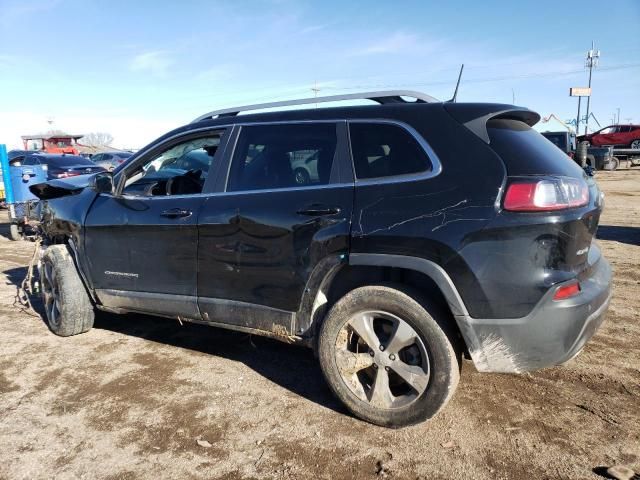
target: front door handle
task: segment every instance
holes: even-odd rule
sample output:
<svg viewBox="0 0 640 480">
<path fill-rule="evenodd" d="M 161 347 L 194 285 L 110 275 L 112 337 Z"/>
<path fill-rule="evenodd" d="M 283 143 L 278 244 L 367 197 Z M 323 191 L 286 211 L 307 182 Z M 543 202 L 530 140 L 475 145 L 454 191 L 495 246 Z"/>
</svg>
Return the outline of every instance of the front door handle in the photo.
<svg viewBox="0 0 640 480">
<path fill-rule="evenodd" d="M 318 204 L 314 204 L 297 211 L 297 214 L 301 215 L 312 216 L 321 216 L 332 215 L 336 214 L 340 212 L 340 207 L 332 207 Z"/>
<path fill-rule="evenodd" d="M 167 210 L 163 211 L 160 215 L 163 217 L 169 218 L 171 219 L 188 217 L 192 215 L 192 211 L 190 210 L 179 208 L 174 208 Z"/>
</svg>

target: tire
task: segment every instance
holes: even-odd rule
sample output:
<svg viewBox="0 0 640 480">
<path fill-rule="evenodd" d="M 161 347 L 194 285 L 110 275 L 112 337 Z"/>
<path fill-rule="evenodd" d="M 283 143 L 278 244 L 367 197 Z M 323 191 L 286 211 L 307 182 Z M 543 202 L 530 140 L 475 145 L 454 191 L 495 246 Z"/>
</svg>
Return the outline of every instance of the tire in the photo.
<svg viewBox="0 0 640 480">
<path fill-rule="evenodd" d="M 460 370 L 460 356 L 452 341 L 455 337 L 451 332 L 447 336 L 446 327 L 444 312 L 425 301 L 419 301 L 416 293 L 397 285 L 363 286 L 349 292 L 332 307 L 320 329 L 318 346 L 319 360 L 324 376 L 332 391 L 354 415 L 373 424 L 395 428 L 415 424 L 433 417 L 449 400 L 458 385 Z M 375 388 L 379 380 L 381 389 Z"/>
<path fill-rule="evenodd" d="M 11 240 L 14 241 L 18 241 L 23 239 L 22 236 L 21 232 L 18 225 L 11 222 L 10 226 L 10 230 L 9 235 Z"/>
<path fill-rule="evenodd" d="M 48 325 L 52 332 L 60 336 L 70 336 L 86 332 L 93 327 L 95 313 L 93 305 L 78 272 L 74 261 L 66 245 L 52 245 L 47 248 L 42 258 L 41 275 L 42 297 Z"/>
<path fill-rule="evenodd" d="M 610 163 L 612 167 L 611 170 L 617 170 L 620 166 L 620 162 L 618 158 L 616 157 L 612 157 Z"/>
<path fill-rule="evenodd" d="M 307 170 L 303 168 L 296 168 L 294 171 L 294 175 L 295 183 L 298 185 L 306 185 L 310 183 L 310 176 Z"/>
<path fill-rule="evenodd" d="M 633 149 L 639 149 L 640 151 L 640 139 L 637 139 L 632 142 L 631 141 L 630 148 Z"/>
<path fill-rule="evenodd" d="M 589 153 L 586 157 L 586 165 L 587 165 L 591 166 L 594 170 L 597 170 L 596 160 L 594 155 L 590 154 Z"/>
<path fill-rule="evenodd" d="M 619 166 L 619 161 L 617 157 L 612 157 L 608 162 L 604 163 L 603 168 L 603 170 L 611 171 L 616 170 Z"/>
</svg>

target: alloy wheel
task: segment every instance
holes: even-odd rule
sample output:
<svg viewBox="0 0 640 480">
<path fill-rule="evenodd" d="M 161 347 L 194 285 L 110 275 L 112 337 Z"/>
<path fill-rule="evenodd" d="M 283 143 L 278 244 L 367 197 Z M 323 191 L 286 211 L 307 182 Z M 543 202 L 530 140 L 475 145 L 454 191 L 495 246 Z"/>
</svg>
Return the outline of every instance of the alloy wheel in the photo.
<svg viewBox="0 0 640 480">
<path fill-rule="evenodd" d="M 634 140 L 631 144 L 631 148 L 634 149 L 640 149 L 640 139 L 636 140 Z"/>
<path fill-rule="evenodd" d="M 44 263 L 44 277 L 42 281 L 45 311 L 48 319 L 52 327 L 57 327 L 60 323 L 59 292 L 55 270 L 50 263 Z"/>
<path fill-rule="evenodd" d="M 430 366 L 428 353 L 424 343 L 417 333 L 406 321 L 391 313 L 382 311 L 362 311 L 350 318 L 341 329 L 336 340 L 335 349 L 335 359 L 337 368 L 344 382 L 355 396 L 375 408 L 384 409 L 395 409 L 405 407 L 417 400 L 427 389 L 430 377 Z"/>
</svg>

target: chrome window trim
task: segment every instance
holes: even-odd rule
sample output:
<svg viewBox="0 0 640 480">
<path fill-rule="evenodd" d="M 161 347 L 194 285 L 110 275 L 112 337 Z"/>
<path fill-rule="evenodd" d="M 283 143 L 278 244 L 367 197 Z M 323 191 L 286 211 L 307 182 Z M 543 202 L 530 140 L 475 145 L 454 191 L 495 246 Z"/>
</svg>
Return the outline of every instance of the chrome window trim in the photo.
<svg viewBox="0 0 640 480">
<path fill-rule="evenodd" d="M 417 141 L 432 164 L 432 169 L 423 172 L 387 177 L 379 177 L 368 179 L 357 179 L 354 168 L 355 186 L 361 186 L 387 184 L 418 181 L 429 179 L 438 176 L 442 171 L 442 164 L 438 156 L 425 139 L 410 125 L 402 121 L 391 119 L 372 119 L 342 119 L 261 121 L 255 122 L 238 122 L 192 129 L 176 134 L 166 139 L 160 144 L 153 145 L 141 152 L 139 158 L 143 157 L 150 151 L 183 136 L 187 136 L 196 133 L 240 127 L 271 125 L 319 123 L 335 123 L 336 127 L 341 122 L 346 122 L 348 127 L 350 123 L 391 124 L 404 129 Z M 302 190 L 353 187 L 353 183 L 344 183 L 263 189 L 257 190 L 250 190 L 228 191 L 228 176 L 233 161 L 233 157 L 241 131 L 240 131 L 233 145 L 227 144 L 227 148 L 232 148 L 232 157 L 229 163 L 224 191 L 184 195 L 158 196 L 142 196 L 126 194 L 113 195 L 120 198 L 133 199 L 143 199 L 190 198 L 227 195 L 234 194 L 252 194 L 266 192 L 295 191 Z M 352 166 L 353 168 L 353 158 L 351 152 L 351 143 L 349 127 L 347 130 L 349 136 L 348 140 Z M 127 173 L 124 168 L 120 173 Z"/>
<path fill-rule="evenodd" d="M 427 156 L 431 164 L 432 169 L 421 172 L 399 175 L 384 177 L 378 177 L 363 179 L 358 179 L 355 170 L 355 163 L 354 168 L 355 185 L 360 186 L 388 184 L 418 181 L 429 179 L 438 176 L 442 171 L 442 164 L 438 156 L 425 139 L 410 125 L 401 121 L 389 119 L 356 119 L 352 120 L 347 120 L 348 125 L 352 123 L 364 123 L 389 124 L 397 126 L 404 129 L 416 140 Z M 349 142 L 351 147 L 350 128 L 349 130 Z M 352 164 L 353 162 L 353 151 L 352 153 Z"/>
<path fill-rule="evenodd" d="M 230 191 L 214 192 L 194 194 L 174 195 L 140 196 L 128 194 L 119 196 L 117 197 L 129 200 L 145 200 L 172 199 L 225 196 L 267 193 L 287 192 L 303 190 L 320 189 L 355 187 L 352 183 L 332 183 L 334 184 L 312 185 L 296 187 L 289 187 L 254 190 Z"/>
</svg>

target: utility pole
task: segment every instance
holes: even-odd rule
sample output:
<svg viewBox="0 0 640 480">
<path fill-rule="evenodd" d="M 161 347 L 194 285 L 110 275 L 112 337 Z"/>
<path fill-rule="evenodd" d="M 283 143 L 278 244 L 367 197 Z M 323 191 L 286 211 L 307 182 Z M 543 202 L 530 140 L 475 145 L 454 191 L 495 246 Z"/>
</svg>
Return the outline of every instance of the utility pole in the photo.
<svg viewBox="0 0 640 480">
<path fill-rule="evenodd" d="M 617 107 L 617 120 L 616 124 L 620 124 L 620 107 Z"/>
<path fill-rule="evenodd" d="M 600 55 L 600 51 L 595 49 L 594 43 L 592 40 L 592 48 L 587 52 L 586 65 L 589 69 L 589 73 L 588 88 L 591 89 L 592 71 L 593 67 L 597 66 Z M 590 107 L 590 103 L 591 93 L 587 98 L 587 102 L 586 121 L 584 134 L 586 135 L 588 127 L 589 119 Z"/>
<path fill-rule="evenodd" d="M 320 89 L 317 85 L 317 80 L 314 80 L 314 87 L 311 88 L 311 89 L 314 93 L 314 98 L 317 98 L 319 91 L 320 93 Z M 317 110 L 317 104 L 316 102 L 315 107 Z"/>
<path fill-rule="evenodd" d="M 576 136 L 580 135 L 579 134 L 580 115 L 581 105 L 581 98 L 583 97 L 578 97 L 578 108 L 576 120 Z"/>
</svg>

